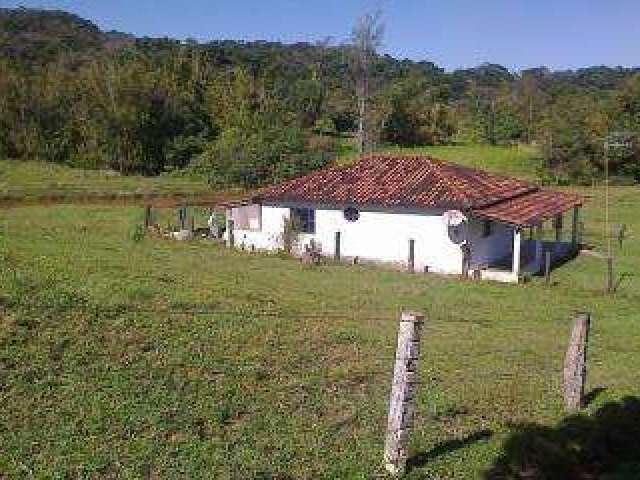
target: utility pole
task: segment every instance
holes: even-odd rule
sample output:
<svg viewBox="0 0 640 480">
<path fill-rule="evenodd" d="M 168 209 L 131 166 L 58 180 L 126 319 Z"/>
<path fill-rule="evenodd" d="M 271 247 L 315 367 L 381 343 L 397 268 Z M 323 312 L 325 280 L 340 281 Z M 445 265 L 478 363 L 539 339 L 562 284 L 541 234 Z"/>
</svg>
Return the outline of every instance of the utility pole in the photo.
<svg viewBox="0 0 640 480">
<path fill-rule="evenodd" d="M 604 160 L 605 182 L 605 234 L 608 258 L 611 258 L 612 254 L 611 233 L 609 223 L 609 154 L 611 148 L 631 148 L 632 144 L 630 140 L 629 140 L 635 132 L 625 131 L 614 131 L 609 133 L 605 139 L 604 146 Z"/>
</svg>

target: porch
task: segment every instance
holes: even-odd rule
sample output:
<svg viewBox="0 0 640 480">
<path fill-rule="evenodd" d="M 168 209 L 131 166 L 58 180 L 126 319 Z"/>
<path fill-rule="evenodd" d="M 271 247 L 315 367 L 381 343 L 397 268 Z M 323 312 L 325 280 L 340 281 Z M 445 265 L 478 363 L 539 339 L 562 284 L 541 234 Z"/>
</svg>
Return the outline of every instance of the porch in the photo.
<svg viewBox="0 0 640 480">
<path fill-rule="evenodd" d="M 580 234 L 580 212 L 581 202 L 579 198 L 566 194 L 547 196 L 542 192 L 532 204 L 531 198 L 527 198 L 525 203 L 518 197 L 497 209 L 487 208 L 475 213 L 481 218 L 490 219 L 504 224 L 510 231 L 511 243 L 509 251 L 499 259 L 484 263 L 469 263 L 469 275 L 474 278 L 516 283 L 525 276 L 539 275 L 545 272 L 548 251 L 550 268 L 557 267 L 575 256 L 581 243 Z M 570 217 L 570 228 L 565 229 L 566 217 Z M 551 223 L 551 229 L 545 227 L 546 223 Z M 545 234 L 552 231 L 551 235 Z"/>
</svg>

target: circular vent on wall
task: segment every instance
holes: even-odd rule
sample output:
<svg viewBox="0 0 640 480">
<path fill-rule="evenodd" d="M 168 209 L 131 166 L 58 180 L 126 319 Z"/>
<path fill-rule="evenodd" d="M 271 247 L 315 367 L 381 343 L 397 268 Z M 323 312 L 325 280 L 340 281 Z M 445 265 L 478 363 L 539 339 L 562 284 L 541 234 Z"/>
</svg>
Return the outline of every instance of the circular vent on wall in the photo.
<svg viewBox="0 0 640 480">
<path fill-rule="evenodd" d="M 356 208 L 352 207 L 348 207 L 343 211 L 344 219 L 350 222 L 356 222 L 359 218 L 359 212 Z"/>
</svg>

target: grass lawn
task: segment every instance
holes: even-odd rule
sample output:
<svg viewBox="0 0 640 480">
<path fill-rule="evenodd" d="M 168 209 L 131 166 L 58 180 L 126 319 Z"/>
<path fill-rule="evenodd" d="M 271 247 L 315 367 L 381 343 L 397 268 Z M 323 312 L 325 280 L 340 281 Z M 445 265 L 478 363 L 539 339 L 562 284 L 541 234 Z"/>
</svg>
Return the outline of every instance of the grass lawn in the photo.
<svg viewBox="0 0 640 480">
<path fill-rule="evenodd" d="M 124 176 L 103 171 L 85 170 L 47 162 L 26 162 L 10 160 L 0 160 L 0 198 L 25 200 L 46 197 L 65 197 L 69 198 L 90 196 L 95 197 L 120 197 L 150 195 L 187 195 L 212 194 L 211 188 L 203 181 L 189 178 L 173 177 L 165 175 L 156 177 Z"/>
<path fill-rule="evenodd" d="M 203 181 L 186 177 L 174 177 L 166 175 L 155 177 L 123 176 L 102 171 L 84 170 L 46 162 L 27 162 L 8 160 L 0 160 L 0 200 L 14 202 L 34 201 L 50 199 L 71 201 L 84 198 L 105 199 L 134 199 L 146 196 L 208 196 L 220 193 L 227 195 L 240 192 L 215 192 Z M 533 179 L 538 161 L 538 153 L 535 148 L 523 146 L 513 147 L 504 147 L 479 145 L 467 146 L 443 146 L 408 148 L 382 148 L 379 153 L 427 154 L 443 159 L 486 170 Z M 337 160 L 344 164 L 352 162 L 357 158 L 353 153 L 346 153 Z"/>
<path fill-rule="evenodd" d="M 381 147 L 378 153 L 417 155 L 429 155 L 443 160 L 455 162 L 472 167 L 528 179 L 535 179 L 537 167 L 540 161 L 539 150 L 535 147 L 521 145 L 512 147 L 504 146 L 474 145 L 463 145 L 461 146 L 433 146 L 409 148 L 393 147 Z M 343 163 L 351 163 L 358 157 L 352 153 L 342 155 L 339 161 Z"/>
<path fill-rule="evenodd" d="M 253 479 L 382 478 L 381 459 L 399 311 L 404 308 L 422 310 L 429 319 L 424 332 L 416 423 L 411 442 L 412 468 L 406 478 L 480 478 L 501 458 L 510 462 L 529 447 L 545 451 L 533 459 L 563 478 L 562 467 L 596 433 L 558 426 L 564 417 L 560 392 L 563 358 L 574 312 L 585 309 L 593 313 L 587 392 L 602 391 L 587 408 L 590 412 L 637 393 L 640 380 L 640 288 L 636 277 L 626 276 L 615 296 L 604 296 L 604 263 L 599 259 L 583 255 L 554 272 L 554 286 L 548 289 L 539 278 L 520 286 L 486 283 L 346 266 L 307 267 L 295 260 L 226 250 L 206 241 L 180 243 L 146 237 L 138 243 L 132 240 L 133 227 L 143 219 L 140 207 L 92 206 L 33 206 L 0 210 L 0 477 L 197 478 Z M 632 235 L 640 231 L 637 209 L 638 188 L 612 188 L 612 222 L 627 223 Z M 597 191 L 585 212 L 587 241 L 602 244 L 603 216 Z M 635 274 L 640 247 L 633 237 L 616 249 L 618 273 Z M 622 467 L 637 479 L 638 463 L 628 462 Z M 603 428 L 611 446 L 616 438 L 608 422 Z M 623 417 L 620 428 L 633 427 L 633 419 Z"/>
</svg>

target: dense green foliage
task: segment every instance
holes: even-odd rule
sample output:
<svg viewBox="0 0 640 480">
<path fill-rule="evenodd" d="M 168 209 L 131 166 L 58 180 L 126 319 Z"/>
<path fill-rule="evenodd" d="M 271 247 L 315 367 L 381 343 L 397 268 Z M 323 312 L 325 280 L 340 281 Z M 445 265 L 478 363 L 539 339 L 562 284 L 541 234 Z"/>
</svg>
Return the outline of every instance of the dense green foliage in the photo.
<svg viewBox="0 0 640 480">
<path fill-rule="evenodd" d="M 205 43 L 133 37 L 115 32 L 103 32 L 90 22 L 63 12 L 0 9 L 0 156 L 22 159 L 38 159 L 85 167 L 116 169 L 124 173 L 156 174 L 165 170 L 189 167 L 204 172 L 212 183 L 254 185 L 285 178 L 330 162 L 331 152 L 352 141 L 358 113 L 356 87 L 349 73 L 349 50 L 342 46 L 223 41 Z M 640 177 L 638 147 L 633 143 L 640 128 L 640 79 L 637 69 L 598 67 L 555 72 L 540 68 L 514 73 L 498 65 L 489 64 L 448 73 L 429 62 L 416 62 L 377 55 L 371 69 L 371 95 L 366 121 L 373 144 L 394 144 L 404 146 L 485 143 L 495 145 L 525 143 L 541 145 L 545 160 L 541 173 L 548 182 L 589 182 L 603 173 L 605 139 L 611 131 L 624 131 L 628 147 L 609 150 L 612 174 Z"/>
</svg>

